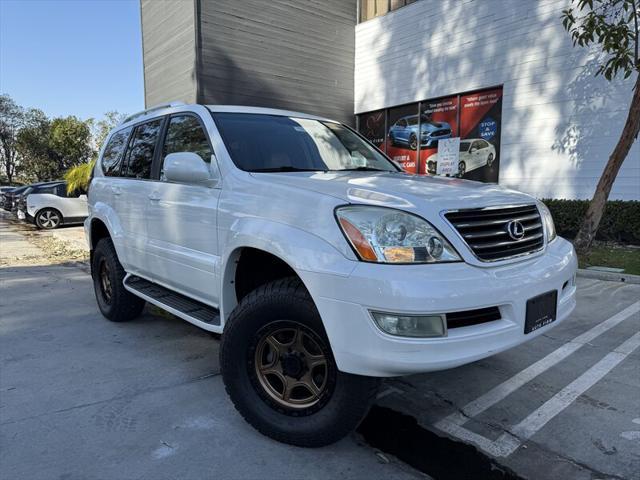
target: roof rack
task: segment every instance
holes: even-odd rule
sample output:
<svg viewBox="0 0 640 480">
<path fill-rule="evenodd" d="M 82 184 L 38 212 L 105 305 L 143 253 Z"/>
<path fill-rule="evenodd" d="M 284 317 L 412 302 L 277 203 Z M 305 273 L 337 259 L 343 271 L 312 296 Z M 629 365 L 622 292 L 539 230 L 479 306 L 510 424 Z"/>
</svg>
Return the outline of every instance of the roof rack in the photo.
<svg viewBox="0 0 640 480">
<path fill-rule="evenodd" d="M 159 110 L 164 108 L 182 106 L 186 103 L 178 101 L 173 101 L 175 102 L 170 102 L 156 105 L 148 108 L 144 110 L 130 115 L 125 118 L 121 123 L 122 124 L 126 123 L 134 119 L 148 114 L 154 111 Z"/>
</svg>

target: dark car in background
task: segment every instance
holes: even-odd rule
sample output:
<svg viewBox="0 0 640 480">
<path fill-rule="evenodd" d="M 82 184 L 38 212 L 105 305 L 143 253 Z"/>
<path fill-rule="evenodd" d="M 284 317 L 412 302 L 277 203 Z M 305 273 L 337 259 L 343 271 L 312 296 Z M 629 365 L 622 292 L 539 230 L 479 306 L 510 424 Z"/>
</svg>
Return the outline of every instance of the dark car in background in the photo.
<svg viewBox="0 0 640 480">
<path fill-rule="evenodd" d="M 2 208 L 7 211 L 12 211 L 16 197 L 18 196 L 30 186 L 21 186 L 23 187 L 18 187 L 3 193 L 2 196 Z"/>
</svg>

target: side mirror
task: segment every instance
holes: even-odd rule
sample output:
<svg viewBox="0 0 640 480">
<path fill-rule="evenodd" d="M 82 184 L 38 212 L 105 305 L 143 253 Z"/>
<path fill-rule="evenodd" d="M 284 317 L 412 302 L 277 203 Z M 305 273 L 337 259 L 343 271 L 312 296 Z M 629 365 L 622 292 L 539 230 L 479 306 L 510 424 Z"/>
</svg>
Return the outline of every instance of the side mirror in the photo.
<svg viewBox="0 0 640 480">
<path fill-rule="evenodd" d="M 169 154 L 165 157 L 163 167 L 165 177 L 168 181 L 172 182 L 192 184 L 203 184 L 212 180 L 212 176 L 209 167 L 198 154 L 191 152 L 177 152 Z"/>
<path fill-rule="evenodd" d="M 475 147 L 474 147 L 470 149 L 470 153 L 475 153 L 478 149 Z"/>
</svg>

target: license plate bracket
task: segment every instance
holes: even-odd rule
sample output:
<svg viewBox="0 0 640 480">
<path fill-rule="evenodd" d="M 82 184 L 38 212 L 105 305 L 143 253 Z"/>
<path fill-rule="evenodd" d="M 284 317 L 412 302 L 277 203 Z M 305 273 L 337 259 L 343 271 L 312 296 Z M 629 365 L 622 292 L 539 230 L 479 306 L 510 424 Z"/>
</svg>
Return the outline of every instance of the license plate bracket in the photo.
<svg viewBox="0 0 640 480">
<path fill-rule="evenodd" d="M 556 320 L 557 310 L 557 290 L 553 290 L 531 298 L 527 301 L 526 310 L 526 314 L 524 332 L 526 334 L 530 333 L 551 323 Z"/>
</svg>

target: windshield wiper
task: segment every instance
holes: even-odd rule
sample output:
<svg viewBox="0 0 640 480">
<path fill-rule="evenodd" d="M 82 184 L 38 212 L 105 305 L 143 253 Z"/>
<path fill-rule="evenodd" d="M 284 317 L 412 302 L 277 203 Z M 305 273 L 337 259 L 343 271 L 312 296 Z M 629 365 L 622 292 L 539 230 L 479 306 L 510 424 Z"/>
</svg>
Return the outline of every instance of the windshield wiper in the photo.
<svg viewBox="0 0 640 480">
<path fill-rule="evenodd" d="M 327 170 L 317 169 L 301 168 L 290 166 L 281 166 L 277 167 L 265 168 L 251 170 L 252 173 L 259 173 L 280 172 L 316 172 L 325 171 Z"/>
</svg>

